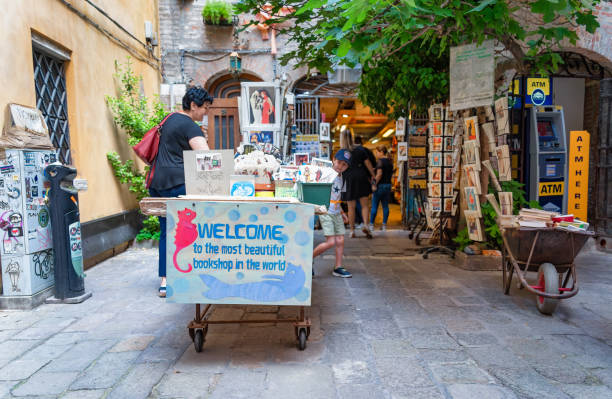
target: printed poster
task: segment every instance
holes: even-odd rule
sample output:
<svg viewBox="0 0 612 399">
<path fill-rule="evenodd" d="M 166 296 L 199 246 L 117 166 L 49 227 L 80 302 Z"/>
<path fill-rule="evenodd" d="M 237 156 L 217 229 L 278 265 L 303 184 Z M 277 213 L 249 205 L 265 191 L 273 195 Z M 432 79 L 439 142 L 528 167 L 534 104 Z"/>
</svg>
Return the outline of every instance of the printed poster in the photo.
<svg viewBox="0 0 612 399">
<path fill-rule="evenodd" d="M 174 303 L 246 304 L 309 306 L 311 302 L 311 283 L 314 217 L 314 206 L 301 204 L 169 201 L 167 207 L 167 301 Z"/>
</svg>

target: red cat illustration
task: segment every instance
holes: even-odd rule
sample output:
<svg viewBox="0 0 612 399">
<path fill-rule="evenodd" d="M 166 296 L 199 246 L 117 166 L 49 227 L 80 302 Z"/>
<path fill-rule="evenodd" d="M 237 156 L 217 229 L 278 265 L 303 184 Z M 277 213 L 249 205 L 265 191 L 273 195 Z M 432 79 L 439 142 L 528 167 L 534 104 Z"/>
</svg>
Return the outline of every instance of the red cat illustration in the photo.
<svg viewBox="0 0 612 399">
<path fill-rule="evenodd" d="M 186 208 L 182 211 L 178 211 L 178 220 L 175 237 L 175 250 L 173 258 L 173 262 L 176 269 L 181 272 L 186 273 L 190 272 L 193 268 L 191 264 L 188 264 L 187 271 L 180 268 L 177 262 L 177 256 L 180 251 L 194 243 L 198 235 L 196 225 L 191 222 L 196 217 L 196 213 L 192 210 Z"/>
</svg>

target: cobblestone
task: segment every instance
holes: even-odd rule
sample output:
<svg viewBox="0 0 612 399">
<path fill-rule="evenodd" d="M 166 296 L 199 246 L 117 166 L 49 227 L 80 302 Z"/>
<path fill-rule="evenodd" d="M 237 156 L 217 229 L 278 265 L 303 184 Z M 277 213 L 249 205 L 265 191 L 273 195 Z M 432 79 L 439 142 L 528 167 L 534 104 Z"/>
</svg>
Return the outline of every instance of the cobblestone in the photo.
<svg viewBox="0 0 612 399">
<path fill-rule="evenodd" d="M 413 245 L 399 233 L 390 232 L 388 237 L 378 236 L 373 240 L 346 240 L 353 280 L 343 280 L 330 276 L 332 257 L 314 261 L 318 274 L 313 281 L 312 307 L 307 310 L 313 324 L 306 351 L 296 350 L 293 326 L 272 319 L 294 317 L 296 308 L 269 306 L 238 306 L 216 307 L 211 319 L 269 318 L 267 325 L 211 325 L 202 353 L 196 353 L 185 327 L 193 317 L 193 305 L 168 304 L 156 296 L 156 251 L 131 249 L 87 271 L 86 283 L 95 296 L 79 305 L 43 305 L 32 311 L 0 312 L 0 399 L 28 396 L 32 398 L 238 398 L 243 397 L 280 398 L 431 398 L 435 399 L 608 398 L 612 396 L 612 342 L 609 280 L 602 281 L 601 270 L 612 262 L 610 256 L 590 251 L 578 258 L 578 271 L 582 285 L 579 296 L 561 303 L 554 316 L 542 316 L 535 307 L 533 297 L 513 287 L 510 297 L 501 292 L 498 272 L 472 272 L 454 268 L 443 256 L 433 256 L 426 261 L 413 257 L 375 255 L 377 240 L 384 241 L 385 254 L 400 253 Z"/>
</svg>

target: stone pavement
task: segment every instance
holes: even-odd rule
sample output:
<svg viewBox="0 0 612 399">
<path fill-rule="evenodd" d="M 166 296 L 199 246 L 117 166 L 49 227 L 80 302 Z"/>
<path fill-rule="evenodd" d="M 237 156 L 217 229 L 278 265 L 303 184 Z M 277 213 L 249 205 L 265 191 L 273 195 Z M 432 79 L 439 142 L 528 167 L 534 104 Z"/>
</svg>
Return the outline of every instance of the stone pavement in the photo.
<svg viewBox="0 0 612 399">
<path fill-rule="evenodd" d="M 533 296 L 513 287 L 510 297 L 502 294 L 500 272 L 470 272 L 453 267 L 447 258 L 436 255 L 425 261 L 415 256 L 405 232 L 389 232 L 372 240 L 347 238 L 346 267 L 355 274 L 351 280 L 331 277 L 332 255 L 315 260 L 317 275 L 313 284 L 313 305 L 309 312 L 314 324 L 306 351 L 297 351 L 291 325 L 238 326 L 211 326 L 202 353 L 195 352 L 185 326 L 193 316 L 194 305 L 167 304 L 156 296 L 156 251 L 131 249 L 87 271 L 86 284 L 94 296 L 80 305 L 43 305 L 32 311 L 0 312 L 0 398 L 231 398 L 487 398 L 612 398 L 612 256 L 592 251 L 580 255 L 578 272 L 581 290 L 577 297 L 562 302 L 553 317 L 540 315 L 536 309 Z M 271 318 L 294 315 L 295 308 L 218 306 L 214 318 Z"/>
</svg>

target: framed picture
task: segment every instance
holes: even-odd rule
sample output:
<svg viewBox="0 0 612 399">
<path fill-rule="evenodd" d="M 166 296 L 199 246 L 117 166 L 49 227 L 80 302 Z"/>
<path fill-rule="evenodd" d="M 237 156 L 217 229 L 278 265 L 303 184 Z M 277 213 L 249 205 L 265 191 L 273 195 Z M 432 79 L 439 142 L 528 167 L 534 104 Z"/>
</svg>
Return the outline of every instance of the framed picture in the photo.
<svg viewBox="0 0 612 399">
<path fill-rule="evenodd" d="M 465 135 L 465 140 L 475 140 L 479 143 L 479 137 L 478 117 L 474 116 L 475 117 L 469 117 L 464 119 Z"/>
<path fill-rule="evenodd" d="M 425 169 L 414 169 L 410 168 L 409 170 L 408 168 L 408 177 L 411 179 L 426 179 L 427 177 L 427 170 Z"/>
<path fill-rule="evenodd" d="M 442 192 L 441 191 L 441 183 L 429 183 L 428 186 L 429 191 L 428 196 L 431 197 L 441 197 Z"/>
<path fill-rule="evenodd" d="M 430 151 L 442 151 L 443 149 L 443 137 L 430 137 L 429 139 Z"/>
<path fill-rule="evenodd" d="M 444 108 L 442 104 L 433 104 L 429 109 L 429 119 L 432 121 L 441 121 L 443 118 L 443 110 Z"/>
<path fill-rule="evenodd" d="M 320 143 L 320 157 L 324 159 L 330 159 L 330 143 Z"/>
<path fill-rule="evenodd" d="M 431 210 L 434 212 L 440 212 L 442 208 L 441 204 L 442 200 L 441 198 L 429 198 L 429 199 L 431 206 Z"/>
<path fill-rule="evenodd" d="M 430 179 L 428 179 L 432 182 L 441 182 L 442 180 L 442 171 L 440 167 L 431 167 L 429 171 L 430 175 Z"/>
<path fill-rule="evenodd" d="M 282 111 L 281 104 L 280 85 L 275 83 L 257 82 L 243 82 L 241 85 L 241 101 L 240 108 L 242 113 L 241 120 L 241 125 L 242 129 L 257 131 L 271 131 L 280 130 L 281 116 Z"/>
<path fill-rule="evenodd" d="M 251 197 L 255 195 L 255 175 L 230 175 L 230 196 Z"/>
<path fill-rule="evenodd" d="M 475 241 L 483 241 L 483 232 L 480 218 L 476 212 L 470 211 L 465 211 L 464 213 L 466 218 L 466 222 L 468 230 L 469 238 Z"/>
<path fill-rule="evenodd" d="M 508 101 L 507 95 L 495 101 L 495 107 L 497 134 L 499 135 L 510 134 L 509 118 Z"/>
<path fill-rule="evenodd" d="M 452 153 L 444 153 L 443 162 L 443 166 L 454 166 L 454 154 Z"/>
<path fill-rule="evenodd" d="M 396 129 L 396 136 L 399 137 L 404 137 L 405 135 L 406 123 L 406 119 L 403 117 L 401 117 L 396 120 L 396 125 L 395 123 Z"/>
<path fill-rule="evenodd" d="M 430 135 L 433 136 L 442 136 L 443 134 L 443 122 L 432 122 L 430 126 L 431 126 Z"/>
<path fill-rule="evenodd" d="M 444 172 L 443 181 L 446 182 L 452 182 L 453 180 L 453 168 L 451 167 L 447 167 L 443 168 L 443 174 Z"/>
<path fill-rule="evenodd" d="M 444 198 L 443 201 L 443 211 L 447 213 L 451 213 L 453 208 L 453 199 L 451 198 Z"/>
<path fill-rule="evenodd" d="M 454 138 L 452 137 L 444 137 L 444 151 L 448 151 L 449 152 L 453 151 L 453 144 Z"/>
<path fill-rule="evenodd" d="M 465 177 L 467 182 L 467 186 L 471 186 L 476 188 L 476 193 L 480 195 L 481 193 L 481 188 L 480 177 L 478 172 L 475 168 L 474 165 L 465 165 L 464 167 Z"/>
<path fill-rule="evenodd" d="M 442 153 L 440 152 L 432 152 L 429 154 L 430 160 L 429 166 L 442 166 Z"/>
<path fill-rule="evenodd" d="M 476 170 L 480 171 L 480 148 L 476 144 L 475 140 L 465 142 L 464 147 L 463 145 L 465 156 L 465 163 L 468 165 L 473 165 Z"/>
<path fill-rule="evenodd" d="M 513 215 L 513 200 L 512 193 L 510 192 L 499 192 L 499 198 L 501 210 L 502 215 Z"/>
<path fill-rule="evenodd" d="M 408 163 L 409 168 L 425 168 L 427 165 L 426 158 L 409 158 Z"/>
<path fill-rule="evenodd" d="M 310 162 L 310 157 L 309 153 L 296 153 L 293 155 L 294 159 L 294 164 L 298 166 L 305 164 L 309 164 Z"/>
<path fill-rule="evenodd" d="M 408 150 L 408 156 L 413 157 L 422 157 L 424 158 L 422 159 L 426 161 L 426 147 L 409 147 Z M 402 161 L 399 158 L 399 153 L 400 148 L 399 145 L 402 143 L 398 143 L 398 157 L 398 161 Z M 408 143 L 403 143 L 406 144 Z"/>
<path fill-rule="evenodd" d="M 509 145 L 504 145 L 496 147 L 496 153 L 498 166 L 499 180 L 502 181 L 509 181 L 512 179 L 511 172 L 511 163 L 509 149 Z"/>
<path fill-rule="evenodd" d="M 408 143 L 406 142 L 398 142 L 398 153 L 397 158 L 398 162 L 403 161 L 407 161 L 408 159 Z"/>
<path fill-rule="evenodd" d="M 453 197 L 454 193 L 453 192 L 453 188 L 452 184 L 444 184 L 443 192 L 443 196 L 446 197 Z"/>
<path fill-rule="evenodd" d="M 310 164 L 313 166 L 322 167 L 327 167 L 331 168 L 333 166 L 333 162 L 329 160 L 320 158 L 311 158 Z"/>
<path fill-rule="evenodd" d="M 274 143 L 274 132 L 270 131 L 250 131 L 249 134 L 249 142 L 252 144 L 259 144 Z"/>
<path fill-rule="evenodd" d="M 453 136 L 454 134 L 454 123 L 452 122 L 446 122 L 444 128 L 444 136 Z"/>
<path fill-rule="evenodd" d="M 481 211 L 479 199 L 478 195 L 476 191 L 475 187 L 465 187 L 464 190 L 466 197 L 467 209 L 470 211 L 478 212 L 477 213 L 480 218 L 481 215 Z"/>
<path fill-rule="evenodd" d="M 319 124 L 319 137 L 321 142 L 328 142 L 331 140 L 330 135 L 330 124 L 326 122 L 323 122 Z"/>
</svg>

